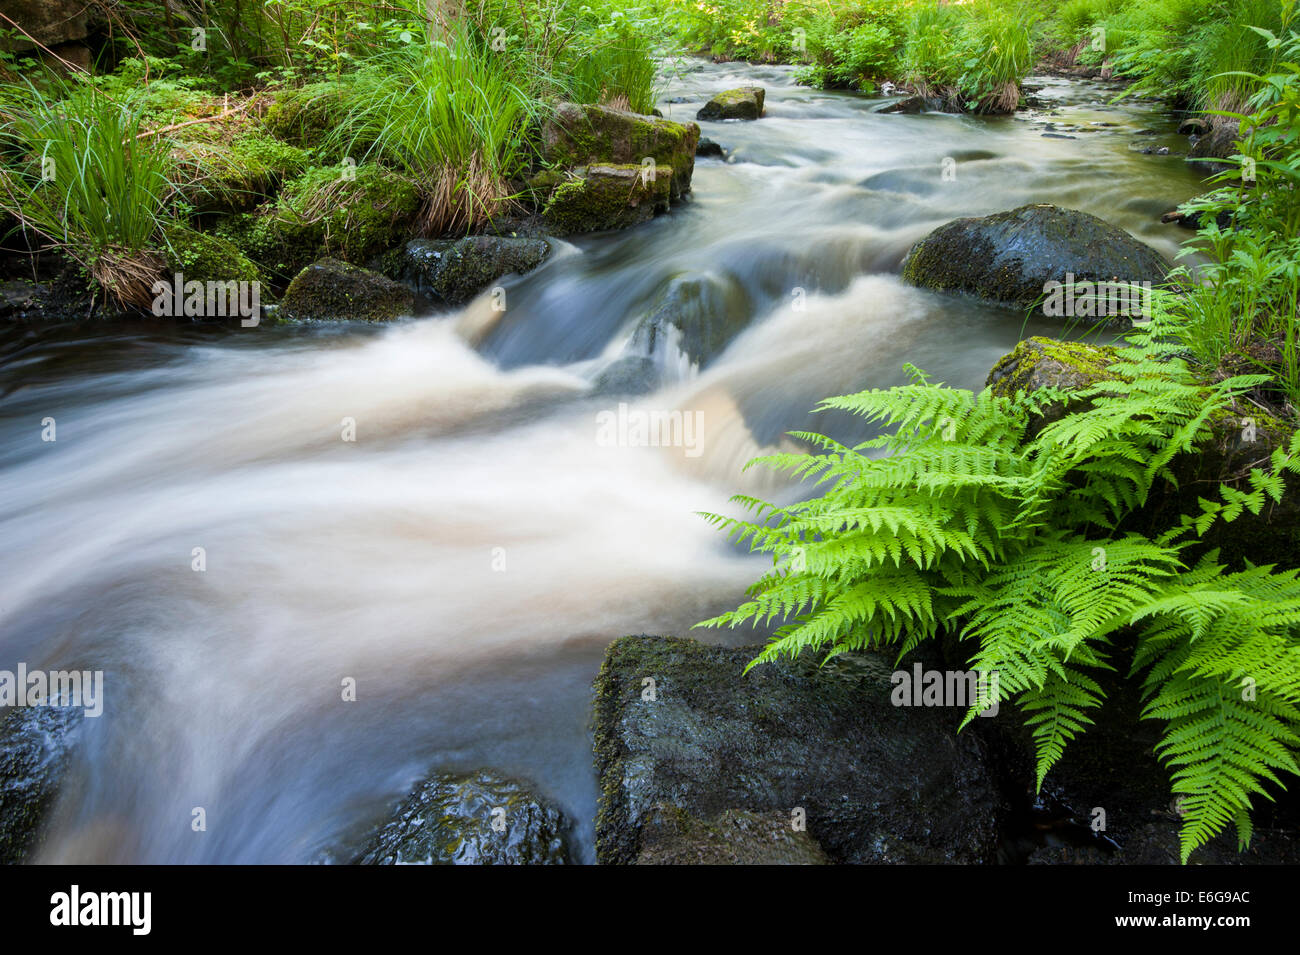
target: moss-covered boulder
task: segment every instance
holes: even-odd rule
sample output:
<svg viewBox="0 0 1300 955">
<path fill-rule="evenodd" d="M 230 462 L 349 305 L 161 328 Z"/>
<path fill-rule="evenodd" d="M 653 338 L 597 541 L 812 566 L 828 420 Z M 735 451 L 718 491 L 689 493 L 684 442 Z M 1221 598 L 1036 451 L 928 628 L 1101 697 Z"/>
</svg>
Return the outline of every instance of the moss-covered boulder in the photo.
<svg viewBox="0 0 1300 955">
<path fill-rule="evenodd" d="M 1144 506 L 1128 518 L 1122 528 L 1155 535 L 1177 524 L 1181 514 L 1200 514 L 1199 499 L 1223 484 L 1244 489 L 1251 469 L 1265 463 L 1274 450 L 1288 443 L 1295 429 L 1257 405 L 1240 399 L 1237 405 L 1209 420 L 1210 433 L 1194 454 L 1179 454 L 1170 467 L 1178 483 L 1158 482 Z M 1022 342 L 994 366 L 987 383 L 997 394 L 1029 393 L 1046 386 L 1072 391 L 1114 379 L 1120 391 L 1124 385 L 1106 368 L 1113 362 L 1114 348 L 1078 342 L 1069 343 L 1034 337 Z M 1237 567 L 1246 559 L 1258 564 L 1277 564 L 1284 567 L 1300 566 L 1300 478 L 1286 474 L 1286 491 L 1280 503 L 1269 501 L 1258 516 L 1246 510 L 1231 523 L 1216 522 L 1198 544 L 1186 553 L 1191 560 L 1210 548 L 1219 548 L 1221 559 Z M 1027 433 L 1033 435 L 1052 421 L 1087 407 L 1085 402 L 1068 398 L 1045 407 L 1030 423 Z"/>
<path fill-rule="evenodd" d="M 595 686 L 595 754 L 601 789 L 596 831 L 597 860 L 604 864 L 626 864 L 654 851 L 663 807 L 671 807 L 723 832 L 736 824 L 719 822 L 728 811 L 782 818 L 791 833 L 805 832 L 832 861 L 843 863 L 977 863 L 994 858 L 999 800 L 973 733 L 955 733 L 961 715 L 953 709 L 894 706 L 891 700 L 893 666 L 880 657 L 845 653 L 822 667 L 812 658 L 763 665 L 741 675 L 760 647 L 723 648 L 679 638 L 639 636 L 619 639 L 609 646 Z M 703 845 L 715 844 L 705 832 Z"/>
<path fill-rule="evenodd" d="M 404 177 L 371 163 L 355 167 L 337 166 L 316 167 L 288 182 L 276 199 L 247 214 L 229 217 L 217 225 L 216 231 L 270 271 L 288 278 L 313 260 L 326 256 L 358 264 L 367 262 L 408 238 L 422 201 L 417 187 Z"/>
<path fill-rule="evenodd" d="M 658 214 L 669 210 L 673 172 L 660 168 L 652 175 L 647 175 L 643 166 L 628 164 L 594 164 L 570 172 L 569 176 L 554 189 L 542 212 L 542 218 L 548 230 L 555 235 L 566 235 L 626 228 L 648 220 Z"/>
<path fill-rule="evenodd" d="M 700 820 L 680 809 L 670 806 L 656 806 L 648 812 L 642 826 L 640 851 L 635 861 L 639 865 L 826 865 L 831 861 L 806 831 L 793 831 L 788 816 L 781 813 L 757 813 L 727 810 L 711 820 Z"/>
<path fill-rule="evenodd" d="M 63 706 L 34 706 L 14 709 L 0 719 L 0 864 L 14 864 L 30 861 L 41 844 L 44 823 L 58 795 L 74 748 L 84 725 L 84 710 L 79 707 Z"/>
<path fill-rule="evenodd" d="M 1062 314 L 1084 316 L 1083 302 L 1088 301 L 1089 321 L 1106 322 L 1134 317 L 1135 308 L 1112 315 L 1090 296 L 1097 283 L 1124 284 L 1160 283 L 1167 277 L 1168 265 L 1158 252 L 1093 215 L 1048 204 L 1032 205 L 983 217 L 957 219 L 942 226 L 913 246 L 903 264 L 903 280 L 922 288 L 971 294 L 987 300 L 1020 308 L 1046 308 L 1051 315 L 1053 282 L 1076 300 Z"/>
<path fill-rule="evenodd" d="M 311 164 L 306 150 L 274 138 L 258 126 L 235 132 L 226 140 L 185 143 L 177 149 L 183 154 L 178 161 L 187 179 L 183 189 L 184 195 L 198 213 L 231 212 L 247 211 L 275 194 L 282 184 L 305 172 Z"/>
<path fill-rule="evenodd" d="M 655 176 L 668 178 L 669 199 L 676 201 L 690 189 L 700 128 L 694 123 L 683 124 L 603 106 L 563 103 L 556 108 L 542 130 L 541 150 L 544 163 L 554 171 L 607 164 L 640 166 L 653 159 Z M 560 181 L 552 174 L 549 185 L 554 186 Z M 536 187 L 546 182 L 535 178 L 532 184 Z"/>
<path fill-rule="evenodd" d="M 697 112 L 697 120 L 714 121 L 735 119 L 742 120 L 758 120 L 764 112 L 765 89 L 757 86 L 746 86 L 724 91 L 717 94 Z"/>
<path fill-rule="evenodd" d="M 419 785 L 369 843 L 356 862 L 360 864 L 493 865 L 551 865 L 571 863 L 568 836 L 570 823 L 561 811 L 533 793 L 526 785 L 486 771 L 465 775 L 436 774 Z"/>
<path fill-rule="evenodd" d="M 551 246 L 545 239 L 508 236 L 472 236 L 456 240 L 411 240 L 385 270 L 390 276 L 415 284 L 419 291 L 437 302 L 453 306 L 465 303 L 507 274 L 524 274 L 536 268 L 550 255 Z"/>
<path fill-rule="evenodd" d="M 374 142 L 370 139 L 359 139 L 349 142 L 335 136 L 347 111 L 347 91 L 338 83 L 327 81 L 277 91 L 262 117 L 263 126 L 272 135 L 285 142 L 310 151 L 317 162 L 337 164 L 349 155 L 359 164 Z"/>
<path fill-rule="evenodd" d="M 405 285 L 391 280 L 381 274 L 334 259 L 323 259 L 303 269 L 291 282 L 284 295 L 279 316 L 289 320 L 350 320 L 387 321 L 412 312 L 415 294 Z"/>
<path fill-rule="evenodd" d="M 231 281 L 264 284 L 261 269 L 228 240 L 218 235 L 181 227 L 170 227 L 164 233 L 166 247 L 165 254 L 168 274 L 182 273 L 186 281 L 195 280 L 202 282 L 215 281 L 227 282 Z"/>
</svg>

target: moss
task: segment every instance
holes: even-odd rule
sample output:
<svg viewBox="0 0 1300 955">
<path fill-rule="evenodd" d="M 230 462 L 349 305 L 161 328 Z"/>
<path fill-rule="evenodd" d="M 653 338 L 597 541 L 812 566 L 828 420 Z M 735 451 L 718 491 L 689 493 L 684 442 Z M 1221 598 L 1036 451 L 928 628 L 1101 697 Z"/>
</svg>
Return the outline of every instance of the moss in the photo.
<svg viewBox="0 0 1300 955">
<path fill-rule="evenodd" d="M 543 217 L 550 229 L 560 235 L 624 228 L 648 220 L 658 212 L 667 210 L 671 191 L 671 175 L 659 174 L 653 181 L 643 182 L 641 166 L 629 164 L 613 165 L 592 165 L 557 187 L 543 211 Z"/>
<path fill-rule="evenodd" d="M 276 200 L 264 204 L 253 214 L 229 218 L 217 226 L 219 232 L 271 271 L 282 276 L 290 276 L 315 259 L 326 255 L 354 263 L 365 263 L 405 240 L 422 201 L 415 185 L 402 176 L 370 163 L 351 169 L 352 178 L 345 177 L 344 167 L 315 167 L 287 183 Z"/>
<path fill-rule="evenodd" d="M 346 320 L 387 321 L 411 312 L 414 296 L 410 289 L 377 273 L 336 260 L 327 258 L 308 266 L 293 279 L 285 293 L 281 311 L 283 318 L 290 320 Z"/>
<path fill-rule="evenodd" d="M 668 167 L 672 172 L 670 199 L 677 199 L 689 189 L 694 167 L 694 155 L 699 136 L 699 126 L 694 123 L 684 124 L 594 105 L 561 104 L 543 131 L 543 158 L 551 167 L 564 168 L 584 167 L 595 164 L 638 164 L 648 158 L 653 159 L 657 167 Z"/>
<path fill-rule="evenodd" d="M 1107 368 L 1115 359 L 1117 352 L 1114 346 L 1100 346 L 1083 342 L 1060 341 L 1044 337 L 1032 337 L 1018 343 L 1014 350 L 1000 359 L 990 373 L 987 383 L 996 394 L 1008 396 L 1018 392 L 1028 392 L 1049 386 L 1070 390 L 1084 388 L 1110 376 Z"/>
<path fill-rule="evenodd" d="M 740 119 L 747 120 L 755 120 L 763 116 L 765 93 L 762 87 L 748 86 L 723 91 L 714 96 L 697 114 L 697 119 L 708 120 Z"/>
<path fill-rule="evenodd" d="M 199 212 L 246 210 L 273 195 L 282 183 L 304 172 L 310 164 L 306 151 L 276 139 L 258 127 L 235 134 L 228 142 L 190 146 L 185 162 L 194 180 L 183 189 L 189 200 Z"/>
<path fill-rule="evenodd" d="M 167 245 L 166 259 L 169 272 L 181 272 L 187 280 L 257 282 L 265 285 L 260 269 L 231 242 L 221 236 L 199 232 L 186 227 L 171 227 L 164 232 Z"/>
</svg>

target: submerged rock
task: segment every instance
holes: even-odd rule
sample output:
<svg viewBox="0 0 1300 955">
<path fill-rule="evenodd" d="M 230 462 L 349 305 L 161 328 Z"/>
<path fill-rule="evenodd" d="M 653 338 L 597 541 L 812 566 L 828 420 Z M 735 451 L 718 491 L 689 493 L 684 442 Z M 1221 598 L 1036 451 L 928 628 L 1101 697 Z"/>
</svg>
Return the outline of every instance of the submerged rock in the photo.
<svg viewBox="0 0 1300 955">
<path fill-rule="evenodd" d="M 585 233 L 625 228 L 648 220 L 669 209 L 672 186 L 672 170 L 657 169 L 652 175 L 646 175 L 644 166 L 631 164 L 618 165 L 594 164 L 571 172 L 569 176 L 554 189 L 542 212 L 542 218 L 549 230 L 558 235 Z"/>
<path fill-rule="evenodd" d="M 1048 295 L 1049 283 L 1132 283 L 1163 282 L 1169 269 L 1161 255 L 1125 232 L 1090 214 L 1046 204 L 1030 205 L 984 217 L 957 219 L 939 228 L 912 247 L 903 265 L 902 278 L 911 284 L 933 290 L 962 292 L 1020 308 L 1038 307 Z"/>
<path fill-rule="evenodd" d="M 635 861 L 639 865 L 830 865 L 828 857 L 806 831 L 792 831 L 788 815 L 778 812 L 764 814 L 727 810 L 711 821 L 702 821 L 675 807 L 661 806 L 649 810 L 642 826 L 640 851 Z"/>
<path fill-rule="evenodd" d="M 593 392 L 598 394 L 621 395 L 638 395 L 650 393 L 658 386 L 660 379 L 659 371 L 653 360 L 648 357 L 635 355 L 627 355 L 617 359 L 602 369 L 593 381 Z"/>
<path fill-rule="evenodd" d="M 601 794 L 595 834 L 598 861 L 605 864 L 684 857 L 695 851 L 718 859 L 722 834 L 744 824 L 761 844 L 775 833 L 752 818 L 783 819 L 791 834 L 802 832 L 832 860 L 840 863 L 981 862 L 993 859 L 999 801 L 974 734 L 954 732 L 961 716 L 957 709 L 895 707 L 891 702 L 890 666 L 875 656 L 845 653 L 821 668 L 810 658 L 761 666 L 741 675 L 760 647 L 724 648 L 678 638 L 641 636 L 620 638 L 609 647 L 595 686 L 595 751 Z M 773 852 L 811 861 L 811 846 L 795 837 L 773 843 Z M 683 836 L 666 839 L 663 827 L 675 825 Z"/>
<path fill-rule="evenodd" d="M 411 312 L 414 302 L 414 294 L 411 289 L 378 273 L 333 259 L 323 259 L 303 269 L 293 280 L 283 296 L 280 315 L 291 320 L 352 320 L 387 321 Z"/>
<path fill-rule="evenodd" d="M 723 158 L 725 154 L 723 148 L 719 143 L 707 138 L 701 138 L 697 144 L 695 153 L 697 157 L 712 157 Z"/>
<path fill-rule="evenodd" d="M 413 240 L 404 247 L 397 263 L 397 273 L 389 276 L 415 283 L 420 292 L 448 305 L 461 305 L 509 273 L 524 274 L 536 268 L 550 255 L 551 246 L 545 239 L 495 236 L 471 236 L 456 240 Z"/>
<path fill-rule="evenodd" d="M 697 119 L 711 121 L 735 119 L 744 120 L 757 120 L 764 114 L 765 89 L 757 86 L 745 86 L 724 91 L 717 94 L 697 112 Z"/>
<path fill-rule="evenodd" d="M 525 785 L 486 771 L 466 775 L 436 774 L 425 781 L 399 806 L 392 819 L 380 829 L 357 860 L 357 864 L 496 865 L 528 865 L 569 864 L 571 860 L 567 837 L 569 824 L 562 812 L 533 794 Z"/>
<path fill-rule="evenodd" d="M 676 359 L 678 352 L 694 365 L 702 367 L 719 354 L 744 328 L 752 313 L 750 298 L 736 282 L 707 275 L 688 275 L 674 278 L 646 317 L 636 326 L 630 347 L 635 351 L 669 361 Z"/>
<path fill-rule="evenodd" d="M 56 799 L 68 765 L 71 752 L 78 739 L 84 719 L 84 709 L 68 706 L 35 706 L 15 709 L 0 721 L 0 864 L 15 864 L 29 861 L 40 845 L 43 824 Z"/>
</svg>

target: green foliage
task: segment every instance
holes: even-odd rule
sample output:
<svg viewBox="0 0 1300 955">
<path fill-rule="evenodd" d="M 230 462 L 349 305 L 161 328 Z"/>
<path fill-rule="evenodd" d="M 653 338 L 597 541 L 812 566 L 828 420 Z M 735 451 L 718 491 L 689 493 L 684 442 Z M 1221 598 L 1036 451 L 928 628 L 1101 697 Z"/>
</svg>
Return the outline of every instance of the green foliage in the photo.
<svg viewBox="0 0 1300 955">
<path fill-rule="evenodd" d="M 347 154 L 381 159 L 402 169 L 423 188 L 426 201 L 421 230 L 428 234 L 469 230 L 496 215 L 510 197 L 508 179 L 519 171 L 526 157 L 525 131 L 540 109 L 511 74 L 510 59 L 486 46 L 463 24 L 444 39 L 416 42 L 366 62 L 342 88 L 342 117 L 331 138 Z M 357 144 L 374 144 L 362 151 Z"/>
<path fill-rule="evenodd" d="M 1186 255 L 1195 249 L 1208 254 L 1211 261 L 1194 272 L 1183 268 L 1180 276 L 1189 287 L 1183 311 L 1186 320 L 1178 329 L 1179 337 L 1202 363 L 1214 366 L 1234 352 L 1278 377 L 1279 388 L 1293 405 L 1300 405 L 1300 343 L 1297 339 L 1297 317 L 1300 301 L 1300 145 L 1300 33 L 1293 32 L 1286 38 L 1264 33 L 1263 37 L 1279 61 L 1270 71 L 1244 77 L 1256 90 L 1243 112 L 1226 114 L 1240 122 L 1239 152 L 1228 171 L 1215 177 L 1217 190 L 1184 205 L 1184 211 L 1202 216 L 1199 243 L 1183 251 Z"/>
<path fill-rule="evenodd" d="M 751 586 L 747 603 L 701 626 L 786 621 L 752 665 L 809 650 L 830 656 L 850 650 L 891 647 L 903 655 L 924 641 L 949 632 L 972 644 L 971 667 L 998 674 L 996 700 L 1014 700 L 1026 715 L 1036 743 L 1038 785 L 1104 699 L 1096 674 L 1117 665 L 1114 637 L 1122 628 L 1136 636 L 1130 671 L 1142 674 L 1148 717 L 1167 721 L 1159 755 L 1174 769 L 1173 790 L 1184 799 L 1183 858 L 1232 819 L 1246 838 L 1250 798 L 1283 773 L 1294 773 L 1300 698 L 1300 588 L 1295 573 L 1252 568 L 1229 574 L 1211 554 L 1187 571 L 1182 554 L 1209 526 L 1280 498 L 1283 472 L 1300 470 L 1300 436 L 1252 474 L 1245 488 L 1220 487 L 1220 495 L 1155 538 L 1118 530 L 1124 518 L 1145 503 L 1156 482 L 1173 481 L 1172 461 L 1208 435 L 1211 420 L 1263 377 L 1237 377 L 1204 387 L 1166 343 L 1171 318 L 1162 315 L 1117 352 L 1109 379 L 1072 396 L 1089 404 L 1033 433 L 1027 425 L 1043 406 L 1063 397 L 1051 389 L 1008 397 L 931 385 L 914 368 L 912 385 L 829 399 L 820 408 L 850 411 L 886 429 L 882 435 L 852 448 L 817 434 L 796 434 L 819 450 L 811 454 L 780 454 L 752 461 L 812 482 L 825 493 L 784 507 L 738 496 L 754 520 L 707 515 L 733 539 L 773 557 L 773 570 Z M 1253 679 L 1254 700 L 1241 699 L 1240 683 Z M 968 720 L 993 700 L 972 707 Z"/>
<path fill-rule="evenodd" d="M 152 256 L 172 191 L 172 164 L 167 140 L 148 135 L 143 125 L 146 101 L 143 95 L 130 95 L 114 100 L 91 84 L 70 82 L 57 84 L 60 97 L 53 100 L 30 84 L 21 100 L 11 102 L 3 109 L 0 142 L 5 159 L 0 175 L 3 192 L 2 207 L 24 227 L 35 231 L 85 267 L 100 284 L 124 302 L 144 303 L 158 263 Z"/>
</svg>

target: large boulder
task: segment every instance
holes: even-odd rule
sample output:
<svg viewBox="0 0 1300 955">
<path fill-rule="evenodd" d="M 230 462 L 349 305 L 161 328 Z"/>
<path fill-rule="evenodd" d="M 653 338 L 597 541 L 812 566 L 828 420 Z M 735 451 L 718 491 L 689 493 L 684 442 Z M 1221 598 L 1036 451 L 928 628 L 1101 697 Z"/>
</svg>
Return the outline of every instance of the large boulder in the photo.
<svg viewBox="0 0 1300 955">
<path fill-rule="evenodd" d="M 595 751 L 601 787 L 595 846 L 599 863 L 628 863 L 665 853 L 661 829 L 667 823 L 685 829 L 707 859 L 719 861 L 720 832 L 736 829 L 741 812 L 784 821 L 791 833 L 804 832 L 832 861 L 844 863 L 980 863 L 994 858 L 999 800 L 973 733 L 955 733 L 962 714 L 955 709 L 898 707 L 891 703 L 891 666 L 873 655 L 843 654 L 822 667 L 812 658 L 763 665 L 741 675 L 760 647 L 722 648 L 680 638 L 641 636 L 620 638 L 609 647 L 595 686 Z M 810 861 L 813 854 L 802 840 L 781 838 L 772 851 Z"/>
<path fill-rule="evenodd" d="M 648 220 L 669 209 L 673 172 L 660 168 L 650 176 L 640 164 L 593 164 L 572 170 L 553 190 L 542 211 L 542 218 L 548 230 L 558 236 L 626 228 Z"/>
<path fill-rule="evenodd" d="M 940 227 L 913 246 L 903 264 L 902 279 L 921 288 L 965 293 L 1019 308 L 1050 307 L 1053 284 L 1077 291 L 1081 302 L 1085 283 L 1133 284 L 1161 283 L 1169 270 L 1161 254 L 1093 215 L 1044 203 L 982 217 L 956 219 Z M 1092 305 L 1088 312 L 1107 311 Z M 1067 314 L 1076 314 L 1072 306 Z"/>
<path fill-rule="evenodd" d="M 356 861 L 361 864 L 493 865 L 532 865 L 565 864 L 572 862 L 568 842 L 570 824 L 562 812 L 534 794 L 525 784 L 485 771 L 464 775 L 436 774 L 419 785 L 374 836 Z"/>
<path fill-rule="evenodd" d="M 746 86 L 720 92 L 707 102 L 697 113 L 697 120 L 714 121 L 734 119 L 741 120 L 758 120 L 764 112 L 765 89 L 757 86 Z"/>
<path fill-rule="evenodd" d="M 31 860 L 41 844 L 44 823 L 56 799 L 84 722 L 84 709 L 68 706 L 37 706 L 15 709 L 0 721 L 0 864 L 16 864 Z"/>
<path fill-rule="evenodd" d="M 696 123 L 684 124 L 603 106 L 565 103 L 558 105 L 542 130 L 541 153 L 545 164 L 553 169 L 573 169 L 598 165 L 642 165 L 653 159 L 656 176 L 671 172 L 668 182 L 669 199 L 674 202 L 689 191 L 700 130 Z"/>
<path fill-rule="evenodd" d="M 1210 437 L 1192 454 L 1180 454 L 1171 464 L 1178 485 L 1157 483 L 1144 506 L 1129 517 L 1121 529 L 1157 533 L 1176 524 L 1180 514 L 1200 514 L 1198 499 L 1221 483 L 1240 488 L 1253 467 L 1258 467 L 1279 447 L 1289 443 L 1294 429 L 1262 409 L 1262 404 L 1240 400 L 1238 405 L 1210 418 Z M 996 394 L 1029 393 L 1047 386 L 1073 391 L 1115 378 L 1108 368 L 1114 357 L 1114 349 L 1080 342 L 1068 343 L 1037 337 L 1022 341 L 993 367 L 987 383 Z M 1238 567 L 1245 558 L 1257 564 L 1277 564 L 1284 567 L 1300 566 L 1300 478 L 1288 473 L 1285 477 L 1286 491 L 1280 503 L 1270 503 L 1257 515 L 1244 510 L 1232 523 L 1216 522 L 1188 554 L 1190 559 L 1212 547 L 1220 548 L 1220 559 Z M 1067 398 L 1047 406 L 1029 423 L 1027 434 L 1034 434 L 1055 419 L 1085 407 L 1084 401 Z M 1207 380 L 1222 376 L 1224 370 L 1203 370 Z M 1244 373 L 1250 368 L 1227 370 Z"/>
<path fill-rule="evenodd" d="M 635 861 L 639 865 L 772 865 L 791 864 L 825 865 L 831 861 L 806 831 L 794 831 L 787 816 L 778 812 L 764 814 L 727 810 L 711 821 L 699 820 L 677 807 L 652 807 L 642 824 L 640 853 Z"/>
<path fill-rule="evenodd" d="M 455 240 L 435 240 L 417 239 L 407 243 L 395 262 L 396 272 L 388 271 L 389 276 L 414 283 L 420 292 L 439 302 L 453 306 L 465 303 L 506 274 L 522 274 L 537 268 L 550 254 L 551 246 L 544 238 L 490 236 L 471 236 Z"/>
<path fill-rule="evenodd" d="M 279 316 L 291 320 L 350 320 L 387 321 L 412 312 L 415 294 L 405 285 L 391 280 L 381 274 L 336 260 L 327 258 L 306 267 L 291 282 L 284 295 Z"/>
</svg>

